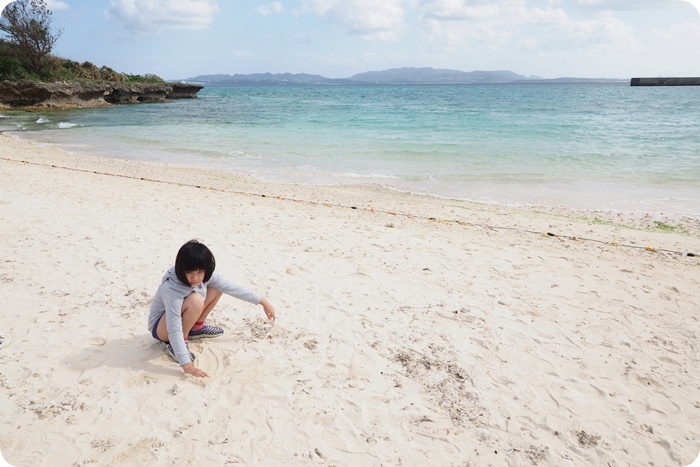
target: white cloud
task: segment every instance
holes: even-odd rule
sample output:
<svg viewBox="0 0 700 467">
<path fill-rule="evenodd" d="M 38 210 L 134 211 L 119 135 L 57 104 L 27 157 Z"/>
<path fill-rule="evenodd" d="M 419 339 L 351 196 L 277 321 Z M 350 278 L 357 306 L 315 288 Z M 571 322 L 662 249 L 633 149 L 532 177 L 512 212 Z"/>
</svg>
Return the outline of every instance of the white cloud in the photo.
<svg viewBox="0 0 700 467">
<path fill-rule="evenodd" d="M 401 0 L 385 0 L 381 1 L 371 0 L 305 0 L 303 4 L 304 9 L 309 10 L 330 22 L 339 24 L 346 28 L 352 34 L 357 34 L 366 39 L 386 40 L 395 40 L 402 25 L 404 12 Z"/>
<path fill-rule="evenodd" d="M 552 49 L 583 49 L 588 47 L 630 50 L 636 48 L 636 43 L 634 29 L 621 20 L 616 18 L 610 13 L 602 13 L 593 19 L 575 20 L 561 8 L 548 8 L 544 9 L 532 8 L 524 18 L 523 27 L 530 33 L 535 33 L 525 43 L 531 45 L 535 43 L 534 38 L 538 38 L 538 42 L 543 48 Z"/>
<path fill-rule="evenodd" d="M 62 1 L 56 0 L 46 0 L 47 8 L 52 11 L 55 10 L 65 10 L 69 9 L 69 5 Z M 10 4 L 14 0 L 0 0 L 0 13 L 6 6 Z"/>
<path fill-rule="evenodd" d="M 282 2 L 276 1 L 268 5 L 263 5 L 256 8 L 256 11 L 260 14 L 264 16 L 268 16 L 276 14 L 280 14 L 284 12 L 284 8 Z"/>
<path fill-rule="evenodd" d="M 536 48 L 565 50 L 598 47 L 624 49 L 636 48 L 633 28 L 615 17 L 609 12 L 603 11 L 594 17 L 581 20 L 573 19 L 562 6 L 562 2 L 558 0 L 550 0 L 547 7 L 528 7 L 525 0 L 504 0 L 496 6 L 485 0 L 423 0 L 420 4 L 423 9 L 421 16 L 427 42 L 434 45 L 440 43 L 449 48 L 466 47 L 469 42 L 477 42 L 493 48 L 507 47 L 511 42 L 513 46 L 531 50 Z M 595 2 L 612 3 L 604 0 L 577 0 L 581 3 L 593 4 Z M 619 5 L 625 1 L 612 1 Z"/>
<path fill-rule="evenodd" d="M 634 32 L 632 28 L 616 18 L 608 17 L 592 21 L 584 21 L 572 23 L 572 34 L 580 41 L 586 43 L 590 43 L 617 48 L 632 48 L 634 45 Z"/>
<path fill-rule="evenodd" d="M 652 31 L 653 36 L 663 39 L 665 41 L 693 45 L 697 48 L 700 43 L 700 25 L 697 21 L 682 24 L 678 24 L 666 29 L 653 28 Z M 687 49 L 691 49 L 691 47 L 687 47 Z"/>
<path fill-rule="evenodd" d="M 52 11 L 55 10 L 67 10 L 70 8 L 69 5 L 62 1 L 56 0 L 48 0 L 46 1 L 48 9 Z"/>
<path fill-rule="evenodd" d="M 441 49 L 448 51 L 466 47 L 467 41 L 464 36 L 459 30 L 455 31 L 453 24 L 448 23 L 436 20 L 429 17 L 425 22 L 426 35 L 424 36 L 429 47 L 425 50 L 439 51 Z"/>
<path fill-rule="evenodd" d="M 492 47 L 497 47 L 508 43 L 515 33 L 506 28 L 497 28 L 486 25 L 479 25 L 471 31 L 470 36 L 474 39 L 482 43 L 488 44 Z"/>
<path fill-rule="evenodd" d="M 217 0 L 111 0 L 106 14 L 108 18 L 117 20 L 123 23 L 128 29 L 142 33 L 158 32 L 162 29 L 206 29 L 212 22 L 214 14 L 219 11 Z"/>
<path fill-rule="evenodd" d="M 620 11 L 629 10 L 636 10 L 656 8 L 666 8 L 678 6 L 685 1 L 689 3 L 697 2 L 699 0 L 575 0 L 574 3 L 580 6 L 598 10 Z"/>
<path fill-rule="evenodd" d="M 46 5 L 50 11 L 57 10 L 66 10 L 70 8 L 67 3 L 56 0 L 46 0 Z M 5 9 L 6 6 L 10 4 L 14 0 L 0 0 L 0 12 Z"/>
<path fill-rule="evenodd" d="M 540 41 L 538 37 L 524 37 L 518 42 L 518 46 L 523 49 L 530 50 L 535 50 L 539 49 L 540 45 Z"/>
<path fill-rule="evenodd" d="M 498 5 L 484 0 L 480 1 L 446 0 L 423 0 L 422 7 L 425 17 L 443 20 L 483 20 L 496 17 L 500 14 L 502 8 Z"/>
<path fill-rule="evenodd" d="M 567 13 L 561 8 L 553 8 L 549 7 L 544 9 L 537 8 L 533 8 L 527 11 L 526 15 L 522 19 L 525 23 L 540 25 L 565 25 L 570 23 L 571 21 Z"/>
</svg>

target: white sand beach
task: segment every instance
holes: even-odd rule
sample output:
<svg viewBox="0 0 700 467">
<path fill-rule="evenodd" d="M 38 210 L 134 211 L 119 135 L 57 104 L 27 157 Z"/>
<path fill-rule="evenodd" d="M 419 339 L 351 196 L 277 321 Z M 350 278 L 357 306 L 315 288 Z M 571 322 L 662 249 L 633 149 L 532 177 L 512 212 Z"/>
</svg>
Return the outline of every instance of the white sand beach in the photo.
<svg viewBox="0 0 700 467">
<path fill-rule="evenodd" d="M 700 453 L 700 258 L 681 253 L 700 253 L 700 220 L 651 214 L 566 211 L 562 209 L 512 208 L 405 194 L 368 186 L 315 187 L 264 183 L 230 174 L 75 155 L 0 135 L 0 301 L 0 452 L 12 466 L 139 465 L 164 466 L 282 465 L 443 466 L 688 466 Z M 267 322 L 260 308 L 224 295 L 209 320 L 225 329 L 223 337 L 191 343 L 198 364 L 211 378 L 198 379 L 185 375 L 147 330 L 146 320 L 151 298 L 180 245 L 195 237 L 211 247 L 221 274 L 266 296 L 278 311 L 275 324 Z"/>
</svg>

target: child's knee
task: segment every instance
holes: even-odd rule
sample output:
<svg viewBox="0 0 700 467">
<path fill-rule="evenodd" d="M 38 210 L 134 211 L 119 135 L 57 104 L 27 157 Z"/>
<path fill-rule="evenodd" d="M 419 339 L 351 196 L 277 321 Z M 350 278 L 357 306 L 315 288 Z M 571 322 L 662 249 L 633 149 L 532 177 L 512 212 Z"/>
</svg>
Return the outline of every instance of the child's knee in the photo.
<svg viewBox="0 0 700 467">
<path fill-rule="evenodd" d="M 204 299 L 201 294 L 196 292 L 192 292 L 183 302 L 183 312 L 187 309 L 197 309 L 202 310 L 204 303 Z"/>
</svg>

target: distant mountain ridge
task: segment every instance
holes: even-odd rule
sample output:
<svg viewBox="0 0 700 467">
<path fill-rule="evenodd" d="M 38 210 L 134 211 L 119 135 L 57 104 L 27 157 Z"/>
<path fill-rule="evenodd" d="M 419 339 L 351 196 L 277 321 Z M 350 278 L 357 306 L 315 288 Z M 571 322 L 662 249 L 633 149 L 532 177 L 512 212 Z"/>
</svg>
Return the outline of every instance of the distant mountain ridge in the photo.
<svg viewBox="0 0 700 467">
<path fill-rule="evenodd" d="M 435 69 L 427 67 L 421 68 L 409 68 L 405 67 L 378 71 L 370 71 L 354 75 L 349 79 L 355 82 L 378 84 L 466 84 L 489 83 L 506 83 L 526 79 L 528 78 L 508 70 L 490 71 L 477 71 L 465 72 L 457 70 L 445 69 Z M 528 79 L 540 79 L 537 77 L 531 77 Z"/>
<path fill-rule="evenodd" d="M 204 75 L 188 78 L 182 81 L 212 86 L 249 85 L 357 85 L 380 84 L 476 84 L 507 83 L 525 80 L 533 81 L 543 79 L 536 76 L 527 77 L 507 70 L 491 71 L 477 71 L 465 72 L 457 70 L 443 69 L 436 69 L 427 67 L 419 68 L 404 67 L 377 71 L 369 71 L 357 74 L 347 78 L 334 79 L 312 74 L 272 73 L 238 74 L 230 75 L 222 74 Z"/>
<path fill-rule="evenodd" d="M 333 84 L 345 84 L 343 79 L 330 79 L 319 75 L 303 74 L 281 73 L 276 74 L 268 73 L 256 73 L 252 74 L 240 74 L 228 75 L 224 74 L 206 75 L 202 75 L 182 80 L 186 82 L 206 84 L 211 86 L 220 85 L 251 84 L 290 85 Z"/>
</svg>

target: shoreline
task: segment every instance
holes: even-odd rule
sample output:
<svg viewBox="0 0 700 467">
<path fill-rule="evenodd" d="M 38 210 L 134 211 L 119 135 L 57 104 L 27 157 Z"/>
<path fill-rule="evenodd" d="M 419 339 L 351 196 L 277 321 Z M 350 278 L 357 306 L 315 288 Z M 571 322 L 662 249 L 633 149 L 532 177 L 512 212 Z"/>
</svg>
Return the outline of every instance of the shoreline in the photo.
<svg viewBox="0 0 700 467">
<path fill-rule="evenodd" d="M 347 206 L 354 205 L 356 209 L 383 210 L 408 216 L 438 219 L 442 221 L 470 223 L 469 219 L 456 216 L 454 208 L 447 213 L 439 206 L 446 205 L 458 205 L 458 211 L 492 211 L 500 216 L 515 215 L 558 218 L 563 221 L 575 220 L 613 227 L 633 229 L 653 233 L 676 233 L 700 238 L 700 218 L 683 214 L 641 211 L 627 211 L 607 209 L 577 209 L 563 206 L 525 205 L 511 205 L 475 201 L 426 193 L 416 193 L 409 190 L 377 183 L 319 184 L 289 183 L 261 180 L 250 175 L 208 167 L 192 166 L 81 154 L 67 151 L 52 144 L 25 140 L 14 134 L 8 135 L 0 130 L 0 137 L 21 144 L 35 146 L 51 153 L 51 157 L 67 167 L 91 171 L 113 170 L 115 175 L 126 174 L 140 179 L 139 171 L 164 177 L 164 181 L 177 180 L 181 177 L 195 177 L 193 185 L 225 190 L 235 186 L 242 186 L 246 190 L 257 190 L 261 196 L 286 198 L 307 197 L 310 202 L 334 203 L 335 193 L 351 192 L 343 196 L 354 196 L 358 201 L 346 200 Z M 381 200 L 394 197 L 413 199 L 415 205 L 421 206 L 421 212 L 400 212 L 392 202 L 384 209 L 372 199 L 377 197 Z M 570 232 L 558 232 L 559 235 L 582 237 L 582 233 Z M 26 161 L 42 163 L 40 158 L 29 156 Z M 325 193 L 329 194 L 328 199 L 319 195 Z M 538 225 L 529 223 L 527 229 Z"/>
<path fill-rule="evenodd" d="M 10 465 L 175 465 L 179 463 L 293 465 L 517 465 L 560 466 L 563 458 L 573 465 L 689 465 L 700 451 L 698 354 L 700 286 L 699 258 L 680 255 L 700 251 L 697 224 L 675 224 L 676 231 L 647 228 L 667 219 L 611 213 L 585 213 L 556 209 L 512 208 L 398 193 L 375 186 L 314 186 L 275 184 L 222 172 L 72 154 L 0 135 L 0 216 L 3 220 L 0 280 L 6 310 L 0 317 L 0 451 Z M 259 308 L 224 296 L 208 320 L 226 330 L 222 337 L 191 343 L 198 362 L 212 377 L 200 380 L 184 375 L 145 328 L 151 297 L 181 243 L 197 237 L 213 249 L 219 273 L 266 296 L 278 311 L 275 325 L 265 322 Z"/>
</svg>

